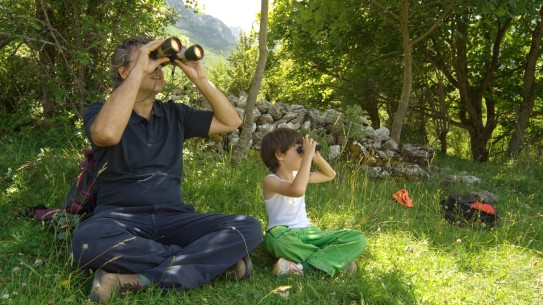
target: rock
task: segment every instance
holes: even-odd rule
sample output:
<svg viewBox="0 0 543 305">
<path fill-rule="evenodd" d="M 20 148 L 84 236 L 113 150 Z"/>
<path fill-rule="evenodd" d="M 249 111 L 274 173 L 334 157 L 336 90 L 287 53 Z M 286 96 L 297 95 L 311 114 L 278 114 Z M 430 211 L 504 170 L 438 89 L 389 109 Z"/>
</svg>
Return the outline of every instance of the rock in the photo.
<svg viewBox="0 0 543 305">
<path fill-rule="evenodd" d="M 256 106 L 262 114 L 266 114 L 268 111 L 272 106 L 273 105 L 269 102 L 265 100 L 264 100 L 257 103 Z"/>
<path fill-rule="evenodd" d="M 483 190 L 480 191 L 472 192 L 469 194 L 476 196 L 478 196 L 482 200 L 488 203 L 492 204 L 496 204 L 499 200 L 497 195 L 493 193 Z"/>
<path fill-rule="evenodd" d="M 312 125 L 321 126 L 325 125 L 325 119 L 318 110 L 314 109 L 310 109 L 307 113 L 308 118 Z"/>
<path fill-rule="evenodd" d="M 266 113 L 262 115 L 257 119 L 257 123 L 260 125 L 269 124 L 273 124 L 274 121 L 272 116 L 269 114 Z"/>
<path fill-rule="evenodd" d="M 283 112 L 280 105 L 277 104 L 269 108 L 267 113 L 271 115 L 272 116 L 274 120 L 278 120 L 282 118 L 283 114 Z"/>
<path fill-rule="evenodd" d="M 393 139 L 389 139 L 382 145 L 382 149 L 384 150 L 388 150 L 397 151 L 398 149 L 398 145 Z"/>
<path fill-rule="evenodd" d="M 328 148 L 328 154 L 330 159 L 334 159 L 338 158 L 341 152 L 341 148 L 340 145 L 333 145 Z"/>
<path fill-rule="evenodd" d="M 391 164 L 390 173 L 391 171 L 391 176 L 398 177 L 411 177 L 424 178 L 428 177 L 428 176 L 427 172 L 422 169 L 419 165 L 415 164 L 410 164 L 396 163 L 392 165 Z"/>
<path fill-rule="evenodd" d="M 265 134 L 275 129 L 275 125 L 268 123 L 260 125 L 259 125 L 256 130 L 257 132 L 261 132 L 261 133 Z"/>
<path fill-rule="evenodd" d="M 389 129 L 385 127 L 382 127 L 376 130 L 375 131 L 375 141 L 379 143 L 382 143 L 388 141 L 390 138 L 390 131 Z"/>
<path fill-rule="evenodd" d="M 401 150 L 401 154 L 404 161 L 414 163 L 419 165 L 425 168 L 429 167 L 433 159 L 435 152 L 432 148 L 422 145 L 408 144 L 404 144 Z"/>
<path fill-rule="evenodd" d="M 282 119 L 288 121 L 286 122 L 291 122 L 293 120 L 297 118 L 297 114 L 293 112 L 286 112 L 282 117 Z"/>
<path fill-rule="evenodd" d="M 460 178 L 463 183 L 470 185 L 476 185 L 481 183 L 481 182 L 480 178 L 473 176 L 468 175 L 466 176 L 461 176 Z"/>
</svg>

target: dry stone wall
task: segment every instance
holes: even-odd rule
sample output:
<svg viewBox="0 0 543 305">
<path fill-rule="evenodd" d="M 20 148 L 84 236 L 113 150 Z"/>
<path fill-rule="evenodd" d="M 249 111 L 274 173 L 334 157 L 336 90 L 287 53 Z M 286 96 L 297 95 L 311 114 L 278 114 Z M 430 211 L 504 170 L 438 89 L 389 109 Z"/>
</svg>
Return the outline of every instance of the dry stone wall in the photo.
<svg viewBox="0 0 543 305">
<path fill-rule="evenodd" d="M 435 153 L 433 149 L 424 145 L 405 144 L 400 148 L 390 137 L 390 130 L 385 127 L 375 129 L 371 127 L 366 117 L 360 117 L 348 119 L 340 112 L 333 109 L 329 109 L 323 112 L 315 109 L 308 109 L 301 105 L 292 105 L 280 103 L 273 104 L 265 100 L 257 102 L 254 112 L 254 121 L 252 127 L 252 142 L 251 147 L 258 150 L 264 134 L 276 128 L 285 127 L 300 131 L 303 134 L 310 133 L 326 146 L 322 151 L 329 159 L 342 158 L 356 160 L 365 166 L 363 167 L 371 177 L 383 178 L 392 177 L 407 177 L 424 178 L 428 177 L 430 165 Z M 232 95 L 228 97 L 235 107 L 239 115 L 243 118 L 247 95 L 243 93 L 238 97 Z M 228 135 L 228 145 L 235 145 L 239 139 L 239 130 Z"/>
</svg>

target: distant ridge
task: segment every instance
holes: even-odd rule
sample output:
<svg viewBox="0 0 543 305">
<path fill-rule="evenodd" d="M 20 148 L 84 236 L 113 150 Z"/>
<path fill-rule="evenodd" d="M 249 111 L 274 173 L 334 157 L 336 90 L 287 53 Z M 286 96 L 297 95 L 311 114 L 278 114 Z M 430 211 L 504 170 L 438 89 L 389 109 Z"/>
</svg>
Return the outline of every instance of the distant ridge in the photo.
<svg viewBox="0 0 543 305">
<path fill-rule="evenodd" d="M 189 38 L 191 42 L 201 44 L 205 49 L 209 49 L 218 54 L 228 55 L 235 49 L 239 34 L 239 29 L 235 29 L 237 34 L 233 33 L 231 28 L 230 28 L 220 20 L 212 16 L 193 12 L 193 10 L 185 8 L 183 0 L 168 0 L 168 5 L 175 8 L 177 13 L 181 15 L 181 16 L 173 26 L 178 29 Z"/>
</svg>

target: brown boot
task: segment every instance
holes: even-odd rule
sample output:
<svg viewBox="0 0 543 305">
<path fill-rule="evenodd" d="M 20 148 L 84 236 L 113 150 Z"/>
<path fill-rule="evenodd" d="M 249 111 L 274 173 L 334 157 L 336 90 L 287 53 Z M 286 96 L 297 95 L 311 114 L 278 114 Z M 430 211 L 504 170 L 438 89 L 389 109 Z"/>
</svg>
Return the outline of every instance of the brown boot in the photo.
<svg viewBox="0 0 543 305">
<path fill-rule="evenodd" d="M 249 279 L 252 275 L 252 271 L 253 267 L 249 256 L 245 256 L 239 260 L 227 270 L 224 274 L 227 280 L 235 281 Z"/>
<path fill-rule="evenodd" d="M 97 270 L 94 277 L 90 294 L 91 301 L 102 304 L 107 303 L 112 294 L 118 294 L 130 290 L 139 290 L 143 288 L 143 284 L 137 274 L 125 274 L 109 273 L 102 270 Z"/>
</svg>

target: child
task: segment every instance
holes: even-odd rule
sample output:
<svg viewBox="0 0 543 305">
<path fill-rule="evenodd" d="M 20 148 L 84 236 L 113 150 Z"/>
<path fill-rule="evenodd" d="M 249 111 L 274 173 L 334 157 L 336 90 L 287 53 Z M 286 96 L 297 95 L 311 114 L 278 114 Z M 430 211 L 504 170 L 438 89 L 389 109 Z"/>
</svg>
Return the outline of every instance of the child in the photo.
<svg viewBox="0 0 543 305">
<path fill-rule="evenodd" d="M 318 143 L 307 135 L 303 137 L 297 132 L 291 129 L 283 128 L 278 128 L 266 134 L 262 140 L 260 153 L 263 161 L 272 173 L 265 177 L 263 183 L 263 197 L 269 218 L 265 242 L 267 250 L 278 259 L 272 271 L 273 275 L 297 274 L 301 275 L 312 269 L 319 269 L 332 276 L 341 272 L 346 273 L 355 273 L 357 267 L 354 261 L 363 251 L 365 247 L 365 237 L 361 232 L 352 230 L 328 231 L 322 231 L 311 224 L 306 212 L 305 193 L 308 183 L 320 183 L 329 181 L 335 178 L 336 174 L 329 164 L 316 149 Z M 312 160 L 319 167 L 319 171 L 310 172 Z M 300 145 L 303 150 L 299 153 Z"/>
</svg>

